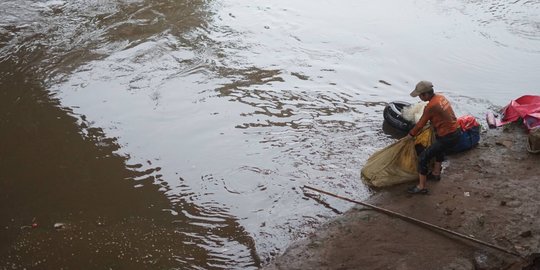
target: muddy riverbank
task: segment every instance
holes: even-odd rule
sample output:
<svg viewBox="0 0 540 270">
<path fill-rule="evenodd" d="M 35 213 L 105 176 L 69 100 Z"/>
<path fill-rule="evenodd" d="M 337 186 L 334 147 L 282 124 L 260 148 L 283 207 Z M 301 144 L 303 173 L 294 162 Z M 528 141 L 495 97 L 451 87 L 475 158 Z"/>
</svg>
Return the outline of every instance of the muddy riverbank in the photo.
<svg viewBox="0 0 540 270">
<path fill-rule="evenodd" d="M 526 150 L 527 135 L 519 125 L 484 132 L 478 147 L 467 152 L 451 156 L 446 160 L 442 181 L 429 184 L 430 194 L 426 196 L 412 196 L 405 193 L 406 184 L 379 191 L 368 201 L 372 204 L 461 233 L 524 255 L 540 252 L 540 220 L 536 217 L 540 214 L 539 199 L 540 188 L 538 181 L 540 155 L 529 154 Z M 274 260 L 266 269 L 522 269 L 522 263 L 514 256 L 464 240 L 439 233 L 381 213 L 358 206 L 336 219 L 326 224 L 315 233 L 293 244 L 279 257 Z"/>
</svg>

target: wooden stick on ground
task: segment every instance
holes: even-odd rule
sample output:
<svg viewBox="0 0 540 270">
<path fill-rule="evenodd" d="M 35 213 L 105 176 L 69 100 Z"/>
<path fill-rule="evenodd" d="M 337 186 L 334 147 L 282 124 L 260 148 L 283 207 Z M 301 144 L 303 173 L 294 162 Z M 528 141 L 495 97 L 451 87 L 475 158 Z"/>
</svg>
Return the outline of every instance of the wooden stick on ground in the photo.
<svg viewBox="0 0 540 270">
<path fill-rule="evenodd" d="M 393 216 L 398 217 L 404 220 L 429 227 L 440 231 L 448 233 L 452 235 L 457 236 L 488 247 L 501 251 L 508 254 L 516 256 L 522 259 L 525 259 L 519 254 L 509 250 L 477 239 L 460 233 L 449 230 L 433 224 L 410 217 L 404 215 L 393 211 L 389 210 L 367 203 L 358 201 L 338 195 L 322 190 L 312 187 L 305 185 L 303 187 L 314 191 L 328 195 L 347 201 L 365 206 L 386 214 Z"/>
</svg>

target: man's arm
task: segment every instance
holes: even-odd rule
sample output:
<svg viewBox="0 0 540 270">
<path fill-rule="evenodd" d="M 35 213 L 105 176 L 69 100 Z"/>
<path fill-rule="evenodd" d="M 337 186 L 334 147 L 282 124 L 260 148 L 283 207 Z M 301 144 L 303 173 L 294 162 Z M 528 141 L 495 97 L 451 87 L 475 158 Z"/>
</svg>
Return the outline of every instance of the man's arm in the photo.
<svg viewBox="0 0 540 270">
<path fill-rule="evenodd" d="M 409 135 L 414 136 L 416 136 L 419 131 L 426 125 L 430 118 L 431 107 L 430 106 L 426 106 L 424 109 L 422 116 L 418 122 L 409 133 Z"/>
</svg>

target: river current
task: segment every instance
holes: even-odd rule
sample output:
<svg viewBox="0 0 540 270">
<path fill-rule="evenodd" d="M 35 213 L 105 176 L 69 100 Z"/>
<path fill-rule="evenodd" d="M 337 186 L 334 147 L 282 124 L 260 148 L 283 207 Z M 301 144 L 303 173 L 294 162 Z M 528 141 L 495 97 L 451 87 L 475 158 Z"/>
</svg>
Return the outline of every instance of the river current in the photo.
<svg viewBox="0 0 540 270">
<path fill-rule="evenodd" d="M 302 186 L 310 185 L 362 201 L 374 193 L 360 182 L 360 169 L 370 155 L 396 139 L 383 129 L 383 110 L 388 101 L 418 102 L 408 95 L 419 80 L 430 80 L 451 101 L 458 115 L 472 114 L 485 126 L 485 112 L 497 109 L 524 94 L 540 94 L 540 1 L 408 0 L 358 1 L 252 1 L 170 0 L 74 1 L 0 0 L 0 238 L 0 268 L 98 269 L 155 268 L 164 269 L 257 269 L 292 243 L 314 231 L 323 223 L 352 207 L 349 203 L 303 191 Z"/>
</svg>

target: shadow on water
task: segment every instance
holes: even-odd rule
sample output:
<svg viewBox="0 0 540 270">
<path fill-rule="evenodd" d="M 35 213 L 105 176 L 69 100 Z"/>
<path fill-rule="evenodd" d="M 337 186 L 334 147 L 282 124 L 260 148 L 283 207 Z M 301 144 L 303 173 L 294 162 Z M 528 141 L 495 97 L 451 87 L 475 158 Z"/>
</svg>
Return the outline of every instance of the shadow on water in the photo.
<svg viewBox="0 0 540 270">
<path fill-rule="evenodd" d="M 59 101 L 45 87 L 53 75 L 68 72 L 88 60 L 98 58 L 101 52 L 92 49 L 101 42 L 124 48 L 134 45 L 141 39 L 159 31 L 151 27 L 167 26 L 181 8 L 168 1 L 163 1 L 138 7 L 134 5 L 119 13 L 98 10 L 81 20 L 51 20 L 55 16 L 70 12 L 68 4 L 58 1 L 62 6 L 48 8 L 42 23 L 46 31 L 35 29 L 28 31 L 34 24 L 23 26 L 25 22 L 2 26 L 0 56 L 0 268 L 79 268 L 154 268 L 208 269 L 213 268 L 257 268 L 260 264 L 253 240 L 227 209 L 213 205 L 197 205 L 184 201 L 183 194 L 168 196 L 164 193 L 171 188 L 161 178 L 159 166 L 148 169 L 147 164 L 130 164 L 129 157 L 117 154 L 120 147 L 115 138 L 107 137 L 101 128 L 93 126 L 84 116 L 62 107 Z M 184 23 L 191 25 L 201 22 L 174 21 L 179 28 Z M 144 22 L 157 17 L 156 22 L 143 26 Z M 201 16 L 192 16 L 183 20 L 205 19 Z M 93 35 L 98 39 L 79 37 L 84 34 Z M 69 33 L 51 33 L 54 31 L 72 31 Z M 19 14 L 19 19 L 24 20 L 24 14 Z M 126 16 L 125 20 L 115 17 Z"/>
<path fill-rule="evenodd" d="M 407 135 L 407 132 L 398 129 L 390 125 L 388 122 L 384 121 L 383 120 L 382 131 L 386 134 L 390 136 L 390 137 L 395 139 L 399 139 Z"/>
</svg>

